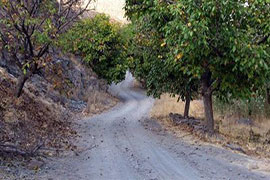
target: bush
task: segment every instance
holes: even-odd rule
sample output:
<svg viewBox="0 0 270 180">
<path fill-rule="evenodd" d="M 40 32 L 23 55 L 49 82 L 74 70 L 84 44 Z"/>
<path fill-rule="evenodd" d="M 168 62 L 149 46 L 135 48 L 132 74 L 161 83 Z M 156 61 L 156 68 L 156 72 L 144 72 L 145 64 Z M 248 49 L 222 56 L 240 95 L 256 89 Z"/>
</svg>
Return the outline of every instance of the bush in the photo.
<svg viewBox="0 0 270 180">
<path fill-rule="evenodd" d="M 109 83 L 114 82 L 118 82 L 124 79 L 126 70 L 126 44 L 125 37 L 121 34 L 122 28 L 119 24 L 111 22 L 109 17 L 103 14 L 98 14 L 94 18 L 82 20 L 76 24 L 64 35 L 60 38 L 59 45 L 66 51 L 83 57 L 85 62 L 96 72 L 99 77 L 106 79 Z"/>
</svg>

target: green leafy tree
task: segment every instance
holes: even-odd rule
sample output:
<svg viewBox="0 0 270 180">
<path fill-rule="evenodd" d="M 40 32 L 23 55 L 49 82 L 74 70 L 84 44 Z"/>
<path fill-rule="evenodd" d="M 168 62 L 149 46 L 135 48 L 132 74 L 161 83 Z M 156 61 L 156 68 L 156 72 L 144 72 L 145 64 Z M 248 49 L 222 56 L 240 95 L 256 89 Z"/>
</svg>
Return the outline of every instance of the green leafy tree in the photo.
<svg viewBox="0 0 270 180">
<path fill-rule="evenodd" d="M 252 5 L 249 10 L 252 15 L 253 15 L 251 19 L 251 25 L 253 28 L 254 40 L 258 42 L 258 45 L 263 46 L 264 46 L 264 48 L 268 47 L 268 52 L 270 52 L 269 43 L 270 45 L 270 12 L 270 1 L 252 1 Z M 264 98 L 265 96 L 265 110 L 268 111 L 268 115 L 269 117 L 270 103 L 270 84 L 267 80 L 264 87 L 261 90 L 259 95 L 263 95 Z M 269 74 L 267 79 L 270 79 Z"/>
<path fill-rule="evenodd" d="M 42 67 L 46 66 L 46 63 L 50 60 L 49 49 L 52 44 L 58 39 L 59 35 L 66 31 L 73 22 L 77 20 L 80 15 L 87 10 L 91 0 L 85 2 L 80 0 L 61 0 L 59 1 L 53 0 L 0 0 L 0 35 L 1 39 L 0 48 L 3 55 L 13 61 L 21 70 L 21 74 L 18 80 L 17 87 L 15 92 L 17 97 L 21 95 L 24 84 L 31 76 L 39 71 Z"/>
<path fill-rule="evenodd" d="M 177 0 L 173 1 L 161 0 L 144 0 L 138 1 L 126 0 L 126 11 L 131 20 L 142 19 L 148 19 L 146 26 L 155 30 L 162 34 L 169 49 L 169 52 L 167 61 L 175 61 L 180 53 L 182 56 L 177 65 L 179 70 L 185 74 L 190 78 L 198 78 L 200 81 L 200 91 L 203 98 L 206 123 L 208 132 L 214 134 L 214 123 L 212 101 L 213 94 L 220 98 L 233 98 L 248 97 L 265 83 L 269 68 L 269 52 L 267 43 L 262 46 L 257 38 L 259 34 L 267 42 L 269 42 L 268 31 L 269 24 L 268 19 L 269 1 L 250 1 L 240 0 L 236 1 L 218 0 L 211 0 L 207 1 L 199 0 Z M 260 25 L 259 19 L 264 20 L 266 26 Z M 258 12 L 266 12 L 260 14 Z"/>
<path fill-rule="evenodd" d="M 129 45 L 129 66 L 130 70 L 139 81 L 143 82 L 146 89 L 147 89 L 148 95 L 152 95 L 158 99 L 162 93 L 168 93 L 174 96 L 179 96 L 179 100 L 185 101 L 186 103 L 184 113 L 184 117 L 188 117 L 189 113 L 190 101 L 197 95 L 198 87 L 198 82 L 199 82 L 196 78 L 192 78 L 185 74 L 181 71 L 179 71 L 178 60 L 182 58 L 182 56 L 180 53 L 175 61 L 167 61 L 168 57 L 169 50 L 161 34 L 154 30 L 145 26 L 144 25 L 147 20 L 145 17 L 142 21 L 132 22 L 136 25 L 131 25 L 128 28 L 132 29 L 133 31 L 129 37 L 131 37 Z"/>
<path fill-rule="evenodd" d="M 90 19 L 85 19 L 75 24 L 76 25 L 60 38 L 59 45 L 65 50 L 72 53 L 76 54 L 81 55 L 86 63 L 97 73 L 99 77 L 106 79 L 110 83 L 115 82 L 119 82 L 123 80 L 125 76 L 127 68 L 126 63 L 126 52 L 127 50 L 126 41 L 122 33 L 122 29 L 120 24 L 115 23 L 111 22 L 109 17 L 103 14 L 100 14 Z"/>
</svg>

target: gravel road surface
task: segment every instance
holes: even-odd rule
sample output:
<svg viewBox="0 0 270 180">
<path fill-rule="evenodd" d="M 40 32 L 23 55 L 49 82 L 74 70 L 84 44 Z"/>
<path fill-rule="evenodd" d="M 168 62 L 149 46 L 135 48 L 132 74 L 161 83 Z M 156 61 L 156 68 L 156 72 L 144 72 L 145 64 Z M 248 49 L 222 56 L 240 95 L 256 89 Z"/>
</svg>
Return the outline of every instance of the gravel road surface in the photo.
<svg viewBox="0 0 270 180">
<path fill-rule="evenodd" d="M 132 89 L 133 79 L 131 75 L 127 74 L 126 80 L 119 84 L 111 87 L 111 92 L 119 97 L 123 101 L 110 111 L 94 117 L 81 120 L 78 127 L 81 137 L 77 143 L 78 149 L 75 153 L 64 158 L 57 159 L 49 163 L 46 171 L 38 178 L 45 179 L 74 180 L 80 179 L 85 180 L 143 180 L 162 179 L 167 180 L 226 179 L 236 180 L 245 179 L 270 179 L 270 175 L 258 170 L 258 164 L 263 162 L 244 155 L 237 154 L 227 150 L 208 145 L 196 144 L 192 144 L 178 138 L 163 130 L 157 122 L 149 119 L 149 112 L 153 104 L 154 100 L 146 96 L 143 91 Z"/>
</svg>

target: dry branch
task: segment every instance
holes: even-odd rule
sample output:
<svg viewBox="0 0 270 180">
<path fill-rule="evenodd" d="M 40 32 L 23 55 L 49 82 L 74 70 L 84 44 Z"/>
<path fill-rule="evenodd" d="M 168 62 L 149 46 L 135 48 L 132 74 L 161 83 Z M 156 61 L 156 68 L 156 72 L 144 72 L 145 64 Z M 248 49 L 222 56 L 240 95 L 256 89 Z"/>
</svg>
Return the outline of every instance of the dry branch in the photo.
<svg viewBox="0 0 270 180">
<path fill-rule="evenodd" d="M 16 145 L 6 144 L 0 144 L 0 152 L 5 153 L 10 153 L 23 156 L 35 156 L 37 154 L 38 150 L 39 150 L 43 147 L 45 142 L 41 142 L 43 143 L 38 143 L 34 148 L 28 151 L 27 150 L 23 150 L 19 149 Z"/>
</svg>

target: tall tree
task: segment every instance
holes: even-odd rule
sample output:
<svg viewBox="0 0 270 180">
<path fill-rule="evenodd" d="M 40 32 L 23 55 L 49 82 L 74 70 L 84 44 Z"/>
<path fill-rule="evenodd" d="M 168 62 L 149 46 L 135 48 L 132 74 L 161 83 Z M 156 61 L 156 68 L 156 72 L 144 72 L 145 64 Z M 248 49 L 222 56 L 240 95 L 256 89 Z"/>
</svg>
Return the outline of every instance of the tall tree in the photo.
<svg viewBox="0 0 270 180">
<path fill-rule="evenodd" d="M 258 88 L 260 88 L 265 82 L 269 68 L 269 53 L 266 46 L 259 45 L 257 38 L 257 33 L 259 19 L 264 19 L 269 14 L 263 13 L 261 18 L 254 12 L 258 6 L 260 11 L 267 12 L 270 2 L 266 1 L 255 1 L 237 0 L 233 1 L 221 0 L 211 0 L 207 1 L 199 0 L 174 0 L 170 1 L 150 0 L 152 1 L 144 0 L 138 1 L 126 0 L 126 11 L 131 20 L 149 18 L 151 19 L 146 22 L 150 28 L 157 30 L 163 34 L 166 43 L 169 49 L 168 61 L 174 61 L 180 53 L 182 57 L 178 64 L 179 70 L 186 74 L 192 78 L 197 77 L 200 81 L 201 86 L 200 88 L 203 99 L 206 123 L 207 129 L 210 134 L 214 134 L 214 123 L 212 101 L 213 94 L 220 98 L 247 97 Z M 269 42 L 269 36 L 264 36 Z M 267 27 L 270 25 L 266 23 Z"/>
<path fill-rule="evenodd" d="M 15 62 L 17 66 L 21 69 L 21 74 L 18 80 L 15 94 L 18 98 L 21 95 L 23 87 L 26 81 L 41 68 L 50 60 L 50 56 L 48 52 L 51 45 L 56 41 L 60 34 L 66 31 L 71 24 L 78 19 L 78 17 L 86 11 L 92 0 L 85 1 L 81 0 L 21 0 L 0 0 L 0 25 L 1 47 L 2 45 L 1 51 L 8 55 L 9 59 Z"/>
<path fill-rule="evenodd" d="M 137 79 L 143 81 L 147 90 L 148 95 L 152 95 L 156 98 L 160 98 L 163 93 L 167 93 L 173 96 L 179 96 L 178 100 L 185 101 L 184 117 L 189 117 L 189 109 L 191 100 L 197 95 L 198 87 L 198 82 L 197 78 L 192 78 L 185 74 L 181 71 L 179 71 L 178 61 L 183 57 L 180 53 L 175 61 L 167 61 L 168 57 L 169 50 L 161 34 L 158 33 L 158 32 L 148 28 L 143 25 L 147 20 L 143 18 L 143 22 L 136 21 L 136 27 L 130 26 L 133 31 L 129 37 L 132 37 L 130 41 L 129 48 L 129 66 L 130 70 Z"/>
</svg>

